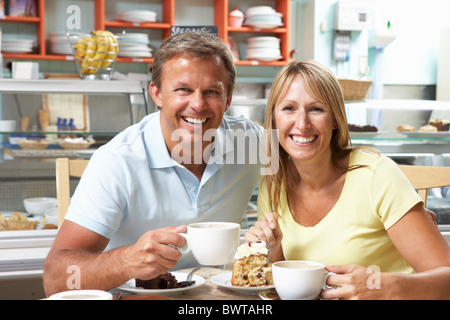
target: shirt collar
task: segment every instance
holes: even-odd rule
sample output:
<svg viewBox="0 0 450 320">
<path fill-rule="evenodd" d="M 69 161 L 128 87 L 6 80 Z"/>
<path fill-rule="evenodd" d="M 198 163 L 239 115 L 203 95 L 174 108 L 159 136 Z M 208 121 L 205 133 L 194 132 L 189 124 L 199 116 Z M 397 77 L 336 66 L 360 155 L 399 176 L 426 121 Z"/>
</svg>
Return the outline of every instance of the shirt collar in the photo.
<svg viewBox="0 0 450 320">
<path fill-rule="evenodd" d="M 160 123 L 160 112 L 158 111 L 153 115 L 144 128 L 144 138 L 149 165 L 150 168 L 164 168 L 180 166 L 175 160 L 171 158 L 164 140 Z M 210 150 L 211 154 L 209 162 L 214 162 L 223 163 L 227 153 L 233 152 L 234 148 L 233 137 L 230 136 L 229 130 L 225 130 L 224 121 L 222 121 L 219 127 L 216 131 L 214 137 Z M 214 157 L 220 157 L 215 160 Z"/>
<path fill-rule="evenodd" d="M 167 149 L 163 136 L 160 123 L 160 111 L 154 113 L 146 125 L 144 129 L 144 143 L 146 144 L 145 148 L 150 168 L 164 168 L 176 166 L 179 164 L 171 158 Z"/>
</svg>

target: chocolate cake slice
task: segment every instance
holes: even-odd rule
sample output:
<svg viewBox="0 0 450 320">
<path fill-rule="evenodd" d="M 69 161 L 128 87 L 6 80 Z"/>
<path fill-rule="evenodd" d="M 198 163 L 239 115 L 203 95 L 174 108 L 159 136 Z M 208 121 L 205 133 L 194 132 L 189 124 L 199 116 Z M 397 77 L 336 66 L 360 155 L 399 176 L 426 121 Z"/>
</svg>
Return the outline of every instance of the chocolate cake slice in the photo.
<svg viewBox="0 0 450 320">
<path fill-rule="evenodd" d="M 140 287 L 146 289 L 162 289 L 181 288 L 182 286 L 170 272 L 168 272 L 159 275 L 155 278 L 147 280 L 138 279 L 138 278 L 135 279 L 135 283 L 136 287 Z"/>
</svg>

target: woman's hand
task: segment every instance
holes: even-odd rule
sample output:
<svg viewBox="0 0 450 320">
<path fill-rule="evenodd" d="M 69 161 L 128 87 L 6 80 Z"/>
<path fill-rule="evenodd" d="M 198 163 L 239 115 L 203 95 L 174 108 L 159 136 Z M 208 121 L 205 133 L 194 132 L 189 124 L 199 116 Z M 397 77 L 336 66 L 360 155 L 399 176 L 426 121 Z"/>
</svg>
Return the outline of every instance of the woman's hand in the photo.
<svg viewBox="0 0 450 320">
<path fill-rule="evenodd" d="M 282 258 L 281 243 L 283 236 L 282 232 L 278 223 L 277 218 L 274 213 L 270 212 L 266 212 L 265 215 L 264 220 L 257 221 L 255 225 L 249 229 L 249 231 L 245 235 L 245 241 L 250 242 L 264 241 L 269 244 L 269 258 L 271 261 L 275 259 L 277 261 L 285 258 Z"/>
<path fill-rule="evenodd" d="M 323 299 L 364 299 L 387 299 L 386 292 L 382 289 L 389 288 L 388 284 L 382 281 L 381 277 L 385 275 L 379 271 L 353 264 L 350 265 L 342 265 L 328 266 L 326 267 L 327 271 L 337 273 L 334 275 L 329 275 L 327 282 L 327 286 L 335 286 L 338 288 L 327 290 L 322 290 L 320 297 Z"/>
</svg>

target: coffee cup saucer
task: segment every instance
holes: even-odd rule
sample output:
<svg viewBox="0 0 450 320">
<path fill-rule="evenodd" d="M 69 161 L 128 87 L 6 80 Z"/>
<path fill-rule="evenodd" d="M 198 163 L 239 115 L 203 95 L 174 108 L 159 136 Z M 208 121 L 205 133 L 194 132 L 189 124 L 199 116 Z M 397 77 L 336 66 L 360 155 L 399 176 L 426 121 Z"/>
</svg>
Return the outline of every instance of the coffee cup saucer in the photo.
<svg viewBox="0 0 450 320">
<path fill-rule="evenodd" d="M 276 289 L 268 289 L 259 292 L 259 297 L 264 300 L 281 300 L 276 291 Z"/>
</svg>

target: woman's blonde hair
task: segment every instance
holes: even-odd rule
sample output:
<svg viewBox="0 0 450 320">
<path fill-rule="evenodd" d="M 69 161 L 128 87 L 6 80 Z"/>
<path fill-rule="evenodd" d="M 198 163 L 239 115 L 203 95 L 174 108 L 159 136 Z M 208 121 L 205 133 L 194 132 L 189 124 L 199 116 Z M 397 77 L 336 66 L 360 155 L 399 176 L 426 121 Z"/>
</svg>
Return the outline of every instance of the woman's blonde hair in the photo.
<svg viewBox="0 0 450 320">
<path fill-rule="evenodd" d="M 333 73 L 326 67 L 317 62 L 309 60 L 302 61 L 292 61 L 287 64 L 279 71 L 274 80 L 268 99 L 265 118 L 266 146 L 266 151 L 268 155 L 272 156 L 272 160 L 276 158 L 278 152 L 279 163 L 278 170 L 274 175 L 264 175 L 262 183 L 268 185 L 269 200 L 273 205 L 275 213 L 280 203 L 280 194 L 282 185 L 285 186 L 289 204 L 289 196 L 293 191 L 295 183 L 291 174 L 290 175 L 292 163 L 289 156 L 285 150 L 275 140 L 277 135 L 269 134 L 276 128 L 276 124 L 274 120 L 274 108 L 278 106 L 289 90 L 296 76 L 300 75 L 304 81 L 306 89 L 313 98 L 327 105 L 330 109 L 332 113 L 336 127 L 333 131 L 332 137 L 330 142 L 331 154 L 331 161 L 334 166 L 343 170 L 348 168 L 339 168 L 340 160 L 347 156 L 352 150 L 345 109 L 343 94 L 338 81 Z"/>
</svg>

